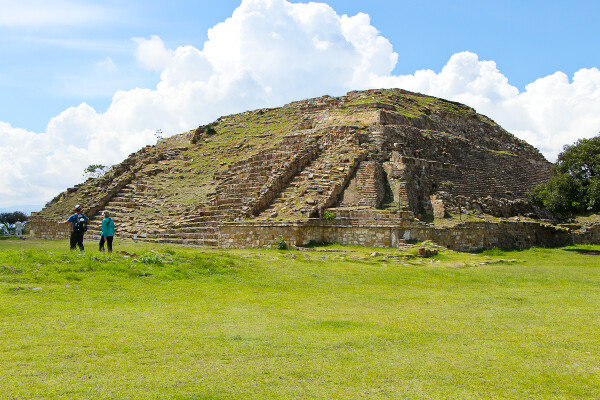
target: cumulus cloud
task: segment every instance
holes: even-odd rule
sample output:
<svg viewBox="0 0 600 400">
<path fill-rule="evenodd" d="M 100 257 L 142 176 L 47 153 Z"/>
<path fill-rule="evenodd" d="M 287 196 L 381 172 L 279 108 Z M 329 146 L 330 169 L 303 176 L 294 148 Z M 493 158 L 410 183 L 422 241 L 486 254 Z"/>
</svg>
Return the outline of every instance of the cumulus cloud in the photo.
<svg viewBox="0 0 600 400">
<path fill-rule="evenodd" d="M 141 38 L 135 38 L 133 39 L 137 44 L 135 55 L 139 63 L 146 68 L 158 71 L 162 71 L 168 64 L 173 55 L 174 52 L 165 48 L 163 41 L 158 36 L 154 35 L 149 39 Z"/>
<path fill-rule="evenodd" d="M 40 134 L 13 127 L 9 124 L 0 121 L 0 183 L 0 196 L 6 205 L 14 204 L 20 200 L 24 204 L 48 201 L 57 191 L 55 186 L 72 184 L 74 177 L 71 170 L 73 163 L 80 163 L 84 161 L 79 154 L 67 155 L 67 149 L 61 137 L 50 134 Z"/>
<path fill-rule="evenodd" d="M 593 136 L 600 128 L 600 73 L 598 69 L 581 69 L 571 80 L 561 72 L 538 79 L 520 93 L 498 69 L 494 61 L 480 60 L 475 53 L 465 52 L 454 54 L 441 71 L 421 70 L 410 75 L 394 76 L 392 72 L 399 58 L 391 43 L 372 26 L 368 15 L 360 13 L 354 16 L 339 15 L 328 5 L 319 3 L 293 4 L 283 0 L 243 0 L 231 17 L 211 28 L 202 50 L 188 45 L 169 50 L 159 36 L 133 39 L 137 47 L 134 55 L 142 67 L 160 72 L 160 78 L 155 88 L 139 88 L 115 93 L 106 112 L 98 112 L 85 103 L 68 109 L 50 121 L 44 133 L 28 132 L 0 122 L 0 178 L 8 184 L 0 189 L 1 202 L 5 204 L 43 203 L 59 192 L 81 180 L 81 173 L 86 166 L 94 163 L 111 164 L 121 161 L 127 154 L 155 141 L 154 132 L 158 129 L 169 135 L 183 132 L 228 114 L 261 107 L 278 106 L 290 101 L 327 94 L 340 95 L 349 90 L 382 87 L 399 87 L 465 103 L 494 119 L 506 128 L 541 149 L 552 161 L 563 145 L 579 138 Z M 107 58 L 101 65 L 114 71 L 119 67 Z"/>
</svg>

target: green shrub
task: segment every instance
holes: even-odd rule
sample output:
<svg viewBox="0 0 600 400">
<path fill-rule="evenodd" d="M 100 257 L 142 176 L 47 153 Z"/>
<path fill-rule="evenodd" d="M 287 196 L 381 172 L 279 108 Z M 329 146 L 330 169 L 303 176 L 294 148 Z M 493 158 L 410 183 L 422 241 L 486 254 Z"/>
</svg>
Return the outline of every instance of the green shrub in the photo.
<svg viewBox="0 0 600 400">
<path fill-rule="evenodd" d="M 503 250 L 496 247 L 494 247 L 494 248 L 482 251 L 481 254 L 487 256 L 502 256 L 506 253 Z"/>
<path fill-rule="evenodd" d="M 286 250 L 288 247 L 283 237 L 280 237 L 277 241 L 276 239 L 275 246 L 276 246 L 278 250 Z"/>
<path fill-rule="evenodd" d="M 584 191 L 581 182 L 566 173 L 554 174 L 547 183 L 539 185 L 528 192 L 528 197 L 533 203 L 543 207 L 554 213 L 565 214 L 584 211 L 584 208 L 579 200 L 585 200 Z"/>
<path fill-rule="evenodd" d="M 322 219 L 327 221 L 331 221 L 335 219 L 336 217 L 336 216 L 333 212 L 329 211 L 325 211 L 323 214 Z"/>
<path fill-rule="evenodd" d="M 151 252 L 149 253 L 145 253 L 140 259 L 141 263 L 152 264 L 162 264 L 162 260 L 160 256 L 160 255 Z"/>
<path fill-rule="evenodd" d="M 206 124 L 205 130 L 207 134 L 208 135 L 212 135 L 216 134 L 216 131 L 214 127 L 210 124 L 208 124 L 207 126 Z"/>
</svg>

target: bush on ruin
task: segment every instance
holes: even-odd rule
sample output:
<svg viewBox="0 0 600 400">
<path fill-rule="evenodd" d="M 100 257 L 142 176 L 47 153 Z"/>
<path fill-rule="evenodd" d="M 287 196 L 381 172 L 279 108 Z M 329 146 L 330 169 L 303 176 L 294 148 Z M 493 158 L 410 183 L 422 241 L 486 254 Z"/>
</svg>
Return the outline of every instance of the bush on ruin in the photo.
<svg viewBox="0 0 600 400">
<path fill-rule="evenodd" d="M 552 168 L 552 176 L 547 183 L 539 185 L 527 193 L 533 203 L 543 207 L 552 212 L 563 215 L 586 212 L 600 212 L 600 135 L 589 139 L 580 139 L 572 145 L 565 145 L 563 152 L 559 154 L 557 162 Z"/>
</svg>

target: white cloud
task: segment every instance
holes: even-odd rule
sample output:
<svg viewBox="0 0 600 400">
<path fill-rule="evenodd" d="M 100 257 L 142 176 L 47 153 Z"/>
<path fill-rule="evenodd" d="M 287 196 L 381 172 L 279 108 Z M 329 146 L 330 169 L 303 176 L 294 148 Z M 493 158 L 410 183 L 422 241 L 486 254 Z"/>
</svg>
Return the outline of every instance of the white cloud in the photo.
<svg viewBox="0 0 600 400">
<path fill-rule="evenodd" d="M 202 50 L 188 45 L 169 50 L 158 36 L 134 39 L 137 45 L 135 56 L 142 67 L 162 72 L 155 88 L 139 88 L 115 93 L 109 108 L 101 114 L 85 103 L 66 110 L 49 122 L 45 133 L 27 132 L 0 122 L 0 178 L 9 184 L 0 190 L 1 202 L 5 204 L 29 204 L 33 199 L 41 203 L 81 180 L 81 173 L 87 165 L 95 163 L 109 164 L 119 162 L 128 154 L 154 141 L 154 131 L 159 128 L 167 135 L 183 132 L 228 114 L 266 106 L 278 106 L 290 101 L 327 94 L 340 95 L 349 90 L 379 87 L 399 87 L 466 103 L 492 118 L 509 130 L 541 149 L 552 160 L 564 144 L 596 134 L 600 127 L 600 70 L 583 68 L 571 79 L 559 72 L 530 83 L 522 93 L 510 84 L 493 61 L 481 61 L 475 53 L 465 52 L 454 54 L 441 71 L 422 70 L 410 75 L 392 76 L 398 57 L 389 41 L 372 26 L 368 15 L 340 16 L 328 5 L 319 3 L 293 4 L 283 0 L 243 0 L 231 17 L 210 29 Z M 100 64 L 109 70 L 116 67 L 109 58 Z"/>
<path fill-rule="evenodd" d="M 98 67 L 102 70 L 113 73 L 114 72 L 118 72 L 118 67 L 110 57 L 106 57 L 106 58 L 96 63 L 97 67 Z"/>
<path fill-rule="evenodd" d="M 0 196 L 2 203 L 8 205 L 12 204 L 43 203 L 49 200 L 58 192 L 56 188 L 62 185 L 69 185 L 79 177 L 72 173 L 73 161 L 78 162 L 84 161 L 76 153 L 74 158 L 69 154 L 60 136 L 58 137 L 53 134 L 40 134 L 13 127 L 9 124 L 0 121 L 0 183 Z"/>
<path fill-rule="evenodd" d="M 525 132 L 532 142 L 539 146 L 544 153 L 552 156 L 558 153 L 564 144 L 572 144 L 577 138 L 593 136 L 600 131 L 600 75 L 600 70 L 594 68 L 590 69 L 582 69 L 575 73 L 570 83 L 568 76 L 561 72 L 539 79 L 526 86 L 526 91 L 520 94 L 516 101 L 516 106 L 521 108 L 527 118 L 518 126 L 514 124 L 513 129 Z M 512 125 L 512 121 L 508 121 L 507 125 Z"/>
<path fill-rule="evenodd" d="M 139 63 L 146 68 L 152 70 L 161 71 L 169 64 L 174 52 L 165 48 L 163 41 L 158 36 L 154 35 L 150 39 L 140 38 L 135 38 L 133 39 L 137 44 L 135 55 Z"/>
</svg>

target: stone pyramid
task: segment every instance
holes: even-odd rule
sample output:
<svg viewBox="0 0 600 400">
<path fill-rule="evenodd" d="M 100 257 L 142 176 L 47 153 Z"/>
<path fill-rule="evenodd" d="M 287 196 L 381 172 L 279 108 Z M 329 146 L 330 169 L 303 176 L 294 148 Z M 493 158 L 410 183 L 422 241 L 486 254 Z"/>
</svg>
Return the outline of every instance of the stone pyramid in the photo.
<svg viewBox="0 0 600 400">
<path fill-rule="evenodd" d="M 75 204 L 82 204 L 92 220 L 89 234 L 97 234 L 102 211 L 108 210 L 116 221 L 118 235 L 148 241 L 181 243 L 207 246 L 250 247 L 262 246 L 280 234 L 295 245 L 318 239 L 345 242 L 344 234 L 360 244 L 380 243 L 374 239 L 356 240 L 364 223 L 399 228 L 382 241 L 388 244 L 407 236 L 399 227 L 415 226 L 465 213 L 506 218 L 517 215 L 534 215 L 535 211 L 526 199 L 526 191 L 549 178 L 551 164 L 532 146 L 510 134 L 490 119 L 461 104 L 399 89 L 352 91 L 341 97 L 326 96 L 291 103 L 279 108 L 257 110 L 221 117 L 209 125 L 162 140 L 131 155 L 101 178 L 91 179 L 60 194 L 31 220 L 36 236 L 57 236 L 43 224 L 67 217 Z M 346 227 L 331 236 L 314 236 L 311 232 L 324 224 Z"/>
</svg>

